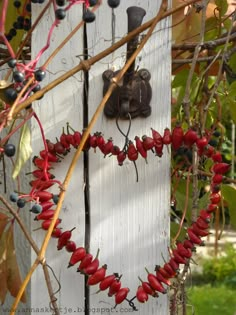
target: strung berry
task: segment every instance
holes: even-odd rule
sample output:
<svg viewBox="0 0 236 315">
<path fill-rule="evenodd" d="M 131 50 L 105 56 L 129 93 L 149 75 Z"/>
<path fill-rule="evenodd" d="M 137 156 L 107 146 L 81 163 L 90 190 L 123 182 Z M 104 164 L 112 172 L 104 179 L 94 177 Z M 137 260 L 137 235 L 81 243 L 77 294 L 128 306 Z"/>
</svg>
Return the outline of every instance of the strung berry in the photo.
<svg viewBox="0 0 236 315">
<path fill-rule="evenodd" d="M 17 8 L 20 8 L 21 4 L 21 2 L 19 1 L 14 1 L 13 5 Z"/>
<path fill-rule="evenodd" d="M 39 1 L 37 0 L 31 0 L 31 3 L 39 3 Z"/>
<path fill-rule="evenodd" d="M 15 202 L 17 202 L 18 198 L 18 194 L 16 193 L 11 193 L 9 199 L 10 197 L 10 201 Z"/>
<path fill-rule="evenodd" d="M 18 71 L 14 71 L 13 73 L 13 77 L 16 82 L 23 82 L 25 78 L 24 74 L 22 72 Z"/>
<path fill-rule="evenodd" d="M 64 9 L 60 8 L 60 9 L 55 10 L 55 15 L 58 20 L 63 20 L 66 16 L 66 11 Z"/>
<path fill-rule="evenodd" d="M 17 200 L 17 205 L 19 208 L 23 208 L 24 207 L 26 203 L 25 199 L 22 198 Z"/>
<path fill-rule="evenodd" d="M 96 5 L 97 4 L 97 0 L 89 0 L 89 6 L 91 6 L 91 7 Z"/>
<path fill-rule="evenodd" d="M 46 72 L 44 70 L 40 69 L 36 71 L 35 70 L 34 76 L 35 74 L 35 79 L 38 81 L 42 81 L 45 77 L 46 76 Z"/>
<path fill-rule="evenodd" d="M 45 0 L 38 0 L 38 3 L 41 4 L 45 2 Z"/>
<path fill-rule="evenodd" d="M 15 145 L 11 144 L 10 145 L 9 143 L 5 145 L 4 148 L 4 152 L 6 156 L 11 157 L 15 155 L 15 151 L 16 151 Z"/>
<path fill-rule="evenodd" d="M 68 241 L 66 245 L 66 250 L 69 252 L 74 252 L 76 249 L 76 243 L 73 241 Z"/>
<path fill-rule="evenodd" d="M 83 17 L 83 21 L 86 23 L 92 23 L 95 19 L 95 14 L 91 11 L 88 9 L 87 8 L 84 12 Z"/>
<path fill-rule="evenodd" d="M 11 68 L 14 68 L 15 67 L 17 62 L 16 59 L 12 58 L 14 59 L 10 59 L 8 62 L 8 66 Z"/>
<path fill-rule="evenodd" d="M 119 6 L 120 2 L 120 0 L 108 0 L 108 4 L 111 8 L 115 8 Z"/>
<path fill-rule="evenodd" d="M 59 6 L 65 6 L 66 2 L 65 0 L 56 0 L 56 4 Z"/>
<path fill-rule="evenodd" d="M 32 212 L 36 214 L 38 214 L 42 212 L 42 206 L 39 204 L 34 204 L 31 209 L 30 212 Z"/>
</svg>

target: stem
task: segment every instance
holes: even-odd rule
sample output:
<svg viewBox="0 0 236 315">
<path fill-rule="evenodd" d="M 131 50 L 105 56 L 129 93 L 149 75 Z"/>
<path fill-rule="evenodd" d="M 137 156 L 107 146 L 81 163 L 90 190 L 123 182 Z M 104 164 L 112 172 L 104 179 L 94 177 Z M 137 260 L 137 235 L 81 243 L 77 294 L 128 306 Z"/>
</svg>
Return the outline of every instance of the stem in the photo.
<svg viewBox="0 0 236 315">
<path fill-rule="evenodd" d="M 189 188 L 190 184 L 189 186 L 190 178 L 190 172 L 191 166 L 188 172 L 186 183 L 186 197 L 185 202 L 184 209 L 180 224 L 179 223 L 179 228 L 172 242 L 173 246 L 175 245 L 176 241 L 178 238 L 182 229 L 182 227 L 187 211 L 188 207 L 189 195 Z"/>
<path fill-rule="evenodd" d="M 46 151 L 45 161 L 45 165 L 43 171 L 46 181 L 50 180 L 49 179 L 47 170 L 48 160 L 48 148 L 44 132 L 43 127 L 40 121 L 40 120 L 35 112 L 34 111 L 33 115 L 36 120 L 38 124 L 40 129 L 43 142 L 45 151 Z"/>
<path fill-rule="evenodd" d="M 3 0 L 2 9 L 2 13 L 0 19 L 0 38 L 5 32 L 5 26 L 6 16 L 8 4 L 8 0 Z"/>
<path fill-rule="evenodd" d="M 34 112 L 33 111 L 20 123 L 18 124 L 20 125 L 16 125 L 18 126 L 14 128 L 7 136 L 2 139 L 0 143 L 1 143 L 1 146 L 3 146 L 14 133 L 22 127 L 25 123 L 27 121 L 33 116 Z"/>
<path fill-rule="evenodd" d="M 55 296 L 55 293 L 53 293 L 52 283 L 51 282 L 49 273 L 48 268 L 48 267 L 45 262 L 42 267 L 43 267 L 43 269 L 44 275 L 48 290 L 49 295 L 53 310 L 55 315 L 60 315 L 60 312 L 56 302 L 57 300 Z M 57 279 L 56 279 L 59 284 L 60 286 L 60 284 Z"/>
</svg>

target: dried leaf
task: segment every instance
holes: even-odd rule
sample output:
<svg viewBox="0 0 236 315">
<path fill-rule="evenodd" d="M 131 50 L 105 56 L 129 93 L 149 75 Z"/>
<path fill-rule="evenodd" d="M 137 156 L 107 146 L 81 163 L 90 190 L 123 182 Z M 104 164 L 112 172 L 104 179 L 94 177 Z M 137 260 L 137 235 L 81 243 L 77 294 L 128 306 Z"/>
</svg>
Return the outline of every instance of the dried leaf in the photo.
<svg viewBox="0 0 236 315">
<path fill-rule="evenodd" d="M 30 130 L 27 124 L 24 124 L 24 125 L 21 130 L 21 133 L 19 142 L 17 150 L 17 156 L 13 172 L 12 176 L 14 180 L 17 177 L 22 167 L 30 157 L 32 153 L 31 142 L 31 135 Z"/>
<path fill-rule="evenodd" d="M 8 223 L 9 218 L 6 214 L 2 213 L 0 213 L 0 237 L 1 239 L 1 235 L 2 235 L 7 223 Z"/>
<path fill-rule="evenodd" d="M 4 302 L 8 291 L 7 284 L 7 274 L 6 255 L 7 246 L 6 240 L 7 232 L 3 232 L 0 239 L 0 285 L 0 300 L 3 305 Z"/>
<path fill-rule="evenodd" d="M 19 291 L 22 284 L 22 281 L 17 261 L 14 243 L 13 225 L 11 225 L 7 232 L 8 233 L 7 238 L 7 251 L 6 255 L 7 275 L 7 287 L 10 293 L 13 297 L 16 297 Z M 25 303 L 26 301 L 26 296 L 25 292 L 24 292 L 21 298 L 21 302 Z"/>
</svg>

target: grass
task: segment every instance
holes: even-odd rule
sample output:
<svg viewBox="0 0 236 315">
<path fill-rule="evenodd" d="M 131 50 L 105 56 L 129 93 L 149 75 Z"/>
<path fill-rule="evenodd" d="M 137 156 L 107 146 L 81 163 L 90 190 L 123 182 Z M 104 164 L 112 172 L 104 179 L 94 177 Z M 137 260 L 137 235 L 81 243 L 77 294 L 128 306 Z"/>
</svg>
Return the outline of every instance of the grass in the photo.
<svg viewBox="0 0 236 315">
<path fill-rule="evenodd" d="M 196 286 L 192 288 L 189 288 L 187 293 L 188 299 L 188 310 L 187 315 L 236 315 L 236 290 L 223 285 L 217 286 L 218 287 L 213 287 L 209 285 L 203 285 L 201 286 Z"/>
</svg>

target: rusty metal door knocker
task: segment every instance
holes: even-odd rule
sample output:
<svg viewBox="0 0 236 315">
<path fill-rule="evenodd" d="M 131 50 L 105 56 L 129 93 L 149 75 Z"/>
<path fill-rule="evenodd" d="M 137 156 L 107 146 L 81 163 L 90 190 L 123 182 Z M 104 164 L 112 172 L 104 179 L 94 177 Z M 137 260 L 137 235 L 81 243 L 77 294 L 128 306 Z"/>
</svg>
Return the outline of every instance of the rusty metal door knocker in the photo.
<svg viewBox="0 0 236 315">
<path fill-rule="evenodd" d="M 123 79 L 115 89 L 105 105 L 104 114 L 109 118 L 114 118 L 118 116 L 124 119 L 128 119 L 130 113 L 131 119 L 139 116 L 146 117 L 151 116 L 151 108 L 150 103 L 152 96 L 152 90 L 149 82 L 151 77 L 150 72 L 146 69 L 141 69 L 135 72 L 135 60 L 124 75 Z M 134 6 L 127 9 L 128 21 L 128 33 L 140 26 L 147 11 L 139 7 Z M 103 90 L 103 96 L 107 92 L 112 78 L 117 75 L 118 71 L 106 70 L 102 75 L 104 83 Z M 126 60 L 128 60 L 138 46 L 138 36 L 137 36 L 127 43 L 127 55 Z"/>
</svg>

